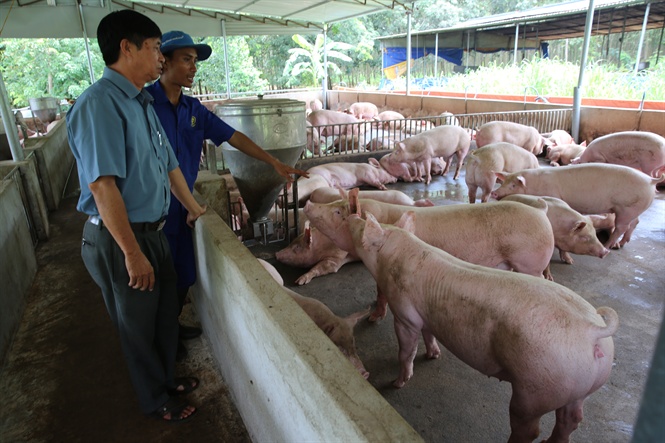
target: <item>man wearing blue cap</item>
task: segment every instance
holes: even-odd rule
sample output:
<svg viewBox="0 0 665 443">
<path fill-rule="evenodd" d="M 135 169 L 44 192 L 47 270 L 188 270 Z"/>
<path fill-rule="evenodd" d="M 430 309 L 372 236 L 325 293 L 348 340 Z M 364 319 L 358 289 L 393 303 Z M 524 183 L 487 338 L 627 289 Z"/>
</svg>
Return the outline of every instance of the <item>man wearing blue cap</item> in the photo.
<svg viewBox="0 0 665 443">
<path fill-rule="evenodd" d="M 273 166 L 276 172 L 290 181 L 294 180 L 290 174 L 308 175 L 304 171 L 293 168 L 279 161 L 257 145 L 244 134 L 234 129 L 202 105 L 198 99 L 182 94 L 182 87 L 191 88 L 197 71 L 197 62 L 209 59 L 213 49 L 207 44 L 195 44 L 189 35 L 181 31 L 169 31 L 162 35 L 161 51 L 165 58 L 162 73 L 158 81 L 146 88 L 154 98 L 154 107 L 175 153 L 190 190 L 192 190 L 197 177 L 204 139 L 210 139 L 218 146 L 225 141 L 243 153 Z M 186 222 L 187 210 L 171 195 L 171 202 L 164 230 L 168 240 L 178 277 L 177 288 L 181 310 L 189 288 L 196 280 L 195 261 L 191 229 Z M 201 329 L 180 325 L 180 339 L 191 339 L 201 334 Z M 179 341 L 178 354 L 181 360 L 186 356 L 186 348 Z"/>
</svg>

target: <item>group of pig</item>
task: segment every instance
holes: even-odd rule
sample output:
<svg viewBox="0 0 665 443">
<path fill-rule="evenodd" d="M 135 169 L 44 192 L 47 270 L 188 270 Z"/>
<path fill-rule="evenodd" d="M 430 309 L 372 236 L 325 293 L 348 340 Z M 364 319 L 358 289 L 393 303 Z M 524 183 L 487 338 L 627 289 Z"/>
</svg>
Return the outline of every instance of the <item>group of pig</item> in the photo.
<svg viewBox="0 0 665 443">
<path fill-rule="evenodd" d="M 331 149 L 337 152 L 363 152 L 394 148 L 395 144 L 409 137 L 431 129 L 443 124 L 460 126 L 453 113 L 445 112 L 438 116 L 425 119 L 406 117 L 401 113 L 393 110 L 387 110 L 380 112 L 375 104 L 367 102 L 357 102 L 339 111 L 321 109 L 320 102 L 312 101 L 310 105 L 311 111 L 307 116 L 307 150 L 314 155 L 318 155 L 325 150 Z M 330 136 L 332 141 L 326 142 Z M 357 123 L 367 122 L 362 125 Z"/>
<path fill-rule="evenodd" d="M 536 155 L 573 143 L 557 130 L 546 139 L 532 127 L 506 122 L 491 122 L 477 129 L 477 148 L 468 155 L 471 141 L 467 131 L 456 126 L 440 126 L 399 142 L 386 162 L 325 164 L 308 169 L 310 177 L 298 179 L 299 195 L 306 203 L 302 212 L 307 221 L 303 233 L 286 248 L 276 253 L 277 260 L 288 265 L 311 268 L 296 281 L 302 286 L 318 276 L 336 272 L 343 264 L 361 259 L 377 282 L 377 303 L 368 320 L 384 319 L 390 306 L 399 345 L 400 372 L 393 385 L 400 388 L 411 378 L 419 335 L 423 337 L 428 359 L 440 357 L 439 342 L 478 372 L 512 383 L 513 391 L 510 406 L 511 441 L 533 441 L 539 434 L 540 416 L 556 409 L 556 424 L 548 442 L 566 442 L 581 420 L 583 401 L 609 379 L 614 353 L 612 336 L 618 327 L 618 314 L 609 307 L 594 308 L 578 294 L 550 280 L 549 262 L 555 247 L 559 248 L 562 262 L 573 263 L 569 252 L 601 257 L 628 242 L 642 212 L 652 204 L 656 184 L 665 178 L 665 138 L 646 132 L 620 132 L 594 140 L 569 167 L 540 167 Z M 399 191 L 385 190 L 385 185 L 398 179 L 384 163 L 401 164 L 415 172 L 402 180 L 424 177 L 429 184 L 434 159 L 444 162 L 444 175 L 454 156 L 457 162 L 455 180 L 465 159 L 469 204 L 435 206 L 428 200 L 415 201 Z M 331 338 L 365 378 L 369 375 L 356 354 L 352 326 L 369 312 L 361 312 L 342 320 L 315 300 L 317 316 L 308 312 L 323 331 L 338 331 Z M 604 246 L 596 236 L 596 228 L 609 221 L 610 236 Z M 375 186 L 381 191 L 359 191 L 355 186 Z M 481 205 L 474 204 L 478 187 L 482 189 Z M 503 183 L 493 190 L 497 179 Z M 487 202 L 490 196 L 499 201 Z"/>
</svg>

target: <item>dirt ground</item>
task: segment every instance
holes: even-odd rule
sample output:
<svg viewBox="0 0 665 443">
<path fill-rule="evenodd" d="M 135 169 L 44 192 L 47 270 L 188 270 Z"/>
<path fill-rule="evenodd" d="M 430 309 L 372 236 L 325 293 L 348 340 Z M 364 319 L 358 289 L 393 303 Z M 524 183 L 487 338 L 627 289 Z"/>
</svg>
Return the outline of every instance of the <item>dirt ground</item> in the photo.
<svg viewBox="0 0 665 443">
<path fill-rule="evenodd" d="M 0 376 L 0 442 L 30 441 L 103 442 L 247 442 L 251 441 L 209 351 L 205 336 L 186 343 L 191 355 L 176 369 L 179 375 L 197 375 L 203 385 L 189 397 L 201 409 L 196 417 L 183 424 L 169 424 L 145 417 L 139 411 L 116 336 L 98 290 L 86 272 L 80 258 L 80 235 L 85 217 L 75 211 L 76 197 L 64 200 L 60 209 L 51 214 L 52 238 L 37 247 L 39 271 L 27 299 L 24 317 Z M 561 263 L 555 251 L 551 268 L 555 281 L 574 290 L 596 307 L 608 305 L 619 313 L 620 326 L 615 336 L 615 362 L 609 382 L 586 400 L 584 421 L 573 435 L 572 442 L 630 442 L 663 311 L 665 288 L 665 193 L 661 192 L 641 218 L 630 244 L 602 259 L 576 255 L 573 266 Z M 508 407 L 511 385 L 481 375 L 444 350 L 439 360 L 425 360 L 422 343 L 416 358 L 413 379 L 401 390 L 390 386 L 398 371 L 396 341 L 390 312 L 385 320 L 374 324 L 362 322 L 355 328 L 358 352 L 370 374 L 369 381 L 428 442 L 504 442 L 509 436 Z M 373 279 L 361 263 L 346 264 L 337 274 L 317 278 L 304 287 L 293 284 L 296 278 L 307 270 L 288 267 L 270 259 L 283 276 L 287 286 L 302 294 L 320 299 L 341 317 L 372 305 L 376 294 Z M 416 199 L 429 198 L 439 205 L 463 202 L 467 195 L 463 175 L 458 181 L 436 176 L 431 184 L 391 184 Z M 552 412 L 541 420 L 541 439 L 549 436 L 554 420 Z M 186 321 L 195 325 L 196 317 L 191 305 L 186 305 Z"/>
</svg>

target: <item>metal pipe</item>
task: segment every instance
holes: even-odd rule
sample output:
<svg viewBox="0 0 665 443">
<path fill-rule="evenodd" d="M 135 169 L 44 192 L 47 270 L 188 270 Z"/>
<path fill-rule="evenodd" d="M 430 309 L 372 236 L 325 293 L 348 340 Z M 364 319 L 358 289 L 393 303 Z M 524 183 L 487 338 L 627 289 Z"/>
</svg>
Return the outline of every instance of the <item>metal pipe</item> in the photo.
<svg viewBox="0 0 665 443">
<path fill-rule="evenodd" d="M 410 91 L 410 85 L 411 63 L 411 11 L 406 11 L 407 17 L 407 48 L 406 61 L 407 65 L 406 78 L 406 87 L 405 91 L 407 96 L 409 95 Z"/>
<path fill-rule="evenodd" d="M 323 31 L 324 41 L 324 45 L 323 64 L 324 70 L 322 82 L 323 108 L 328 110 L 327 99 L 327 89 L 328 79 L 327 44 L 327 31 L 328 27 L 326 23 Z"/>
<path fill-rule="evenodd" d="M 587 59 L 591 33 L 593 22 L 595 0 L 590 0 L 586 18 L 585 33 L 582 56 L 580 64 L 580 69 L 578 82 L 578 86 L 574 88 L 573 113 L 571 135 L 577 144 L 579 138 L 580 113 L 581 103 L 581 99 L 585 67 Z"/>
<path fill-rule="evenodd" d="M 9 101 L 8 95 L 2 75 L 0 70 L 0 112 L 8 141 L 13 160 L 16 161 L 22 161 L 25 157 L 18 138 L 18 133 L 16 127 L 16 118 L 12 111 Z"/>
<path fill-rule="evenodd" d="M 438 46 L 438 34 L 439 33 L 435 34 L 435 48 L 434 67 L 434 76 L 436 79 L 438 72 Z"/>
<path fill-rule="evenodd" d="M 517 52 L 518 48 L 519 32 L 519 25 L 520 24 L 516 23 L 515 35 L 514 54 L 513 61 L 513 65 L 516 66 L 517 64 Z"/>
<path fill-rule="evenodd" d="M 91 57 L 89 44 L 87 30 L 83 14 L 83 7 L 81 3 L 81 0 L 77 0 L 78 5 L 78 9 L 81 26 L 82 28 L 84 41 L 85 45 L 91 84 L 95 83 L 95 80 Z"/>
<path fill-rule="evenodd" d="M 225 19 L 222 19 L 221 22 L 222 33 L 224 45 L 224 51 L 225 71 L 227 87 L 227 98 L 231 100 L 231 87 L 229 67 L 228 58 L 228 52 L 227 39 L 225 25 Z"/>
<path fill-rule="evenodd" d="M 650 9 L 650 3 L 647 3 L 646 6 L 640 38 L 638 46 L 635 64 L 634 71 L 634 75 L 637 75 L 638 70 L 640 62 L 642 48 L 647 26 L 649 13 Z"/>
<path fill-rule="evenodd" d="M 621 57 L 622 47 L 625 35 L 625 31 L 627 14 L 627 9 L 624 9 L 624 13 L 622 29 L 620 40 L 618 57 L 617 62 L 617 68 L 620 69 L 621 67 Z"/>
</svg>

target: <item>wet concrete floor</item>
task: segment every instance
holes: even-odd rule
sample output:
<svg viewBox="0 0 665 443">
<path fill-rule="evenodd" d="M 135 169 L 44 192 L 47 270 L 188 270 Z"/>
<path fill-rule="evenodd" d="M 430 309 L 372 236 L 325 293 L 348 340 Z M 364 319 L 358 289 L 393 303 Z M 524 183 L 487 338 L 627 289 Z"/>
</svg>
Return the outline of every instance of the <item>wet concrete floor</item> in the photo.
<svg viewBox="0 0 665 443">
<path fill-rule="evenodd" d="M 572 442 L 630 442 L 659 327 L 662 319 L 665 292 L 665 192 L 660 192 L 649 209 L 643 214 L 630 242 L 622 249 L 613 251 L 603 259 L 573 254 L 574 265 L 561 263 L 556 249 L 552 258 L 551 269 L 555 281 L 575 291 L 595 307 L 609 306 L 616 310 L 620 319 L 620 327 L 614 336 L 615 358 L 612 373 L 608 382 L 586 400 L 584 409 L 585 417 L 578 430 L 573 433 Z M 510 434 L 508 408 L 511 392 L 510 384 L 483 375 L 467 366 L 442 347 L 442 357 L 437 360 L 426 360 L 421 340 L 414 366 L 414 377 L 401 389 L 394 389 L 391 384 L 398 374 L 397 344 L 392 316 L 389 312 L 386 319 L 377 323 L 361 322 L 356 328 L 356 341 L 359 355 L 370 374 L 369 381 L 427 442 L 506 442 Z M 285 266 L 273 259 L 269 260 L 278 269 L 287 286 L 301 294 L 319 299 L 330 307 L 337 315 L 344 316 L 363 309 L 373 303 L 376 293 L 374 280 L 361 262 L 347 264 L 336 274 L 316 278 L 306 286 L 297 286 L 293 281 L 307 270 Z M 428 198 L 438 205 L 468 202 L 468 194 L 463 175 L 455 182 L 450 171 L 447 177 L 435 177 L 430 185 L 397 183 L 388 187 L 401 190 L 415 199 Z M 540 440 L 549 437 L 554 423 L 554 412 L 542 417 Z M 542 159 L 541 167 L 549 167 Z M 482 246 L 469 244 L 469 248 Z"/>
</svg>

